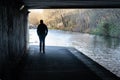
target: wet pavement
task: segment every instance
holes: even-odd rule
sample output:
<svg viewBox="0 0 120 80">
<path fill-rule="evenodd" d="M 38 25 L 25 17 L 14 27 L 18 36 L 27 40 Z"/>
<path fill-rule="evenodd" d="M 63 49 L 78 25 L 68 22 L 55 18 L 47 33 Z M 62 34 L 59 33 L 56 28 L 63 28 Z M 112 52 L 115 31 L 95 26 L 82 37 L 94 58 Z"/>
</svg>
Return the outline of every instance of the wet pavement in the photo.
<svg viewBox="0 0 120 80">
<path fill-rule="evenodd" d="M 120 79 L 113 74 L 106 70 L 102 67 L 90 59 L 86 56 L 84 55 L 80 52 L 73 48 L 69 47 L 65 47 L 51 46 L 47 46 L 46 49 L 46 53 L 44 54 L 39 52 L 39 46 L 37 45 L 30 45 L 28 53 L 18 62 L 20 63 L 14 64 L 14 67 L 8 69 L 11 69 L 5 73 L 2 80 L 42 80 L 66 80 L 70 79 L 75 80 L 118 80 Z M 13 65 L 12 63 L 11 65 Z M 100 71 L 97 71 L 98 70 Z"/>
</svg>

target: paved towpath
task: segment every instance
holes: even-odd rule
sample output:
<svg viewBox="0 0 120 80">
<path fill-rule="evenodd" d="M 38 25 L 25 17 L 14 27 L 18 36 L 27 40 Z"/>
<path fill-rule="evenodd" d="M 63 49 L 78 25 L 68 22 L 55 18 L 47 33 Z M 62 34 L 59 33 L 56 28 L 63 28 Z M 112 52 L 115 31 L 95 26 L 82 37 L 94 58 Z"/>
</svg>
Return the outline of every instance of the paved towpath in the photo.
<svg viewBox="0 0 120 80">
<path fill-rule="evenodd" d="M 15 79 L 16 80 L 70 80 L 68 79 L 77 80 L 120 80 L 115 75 L 106 70 L 96 63 L 78 51 L 76 49 L 67 47 L 48 46 L 46 48 L 46 53 L 44 54 L 40 53 L 39 50 L 39 46 L 33 45 L 31 45 L 27 54 L 20 62 L 18 66 L 13 70 L 13 74 L 10 75 L 11 80 Z M 109 75 L 107 75 L 107 76 L 103 74 L 104 73 Z M 104 72 L 102 73 L 100 72 Z M 98 70 L 100 71 L 97 71 Z"/>
</svg>

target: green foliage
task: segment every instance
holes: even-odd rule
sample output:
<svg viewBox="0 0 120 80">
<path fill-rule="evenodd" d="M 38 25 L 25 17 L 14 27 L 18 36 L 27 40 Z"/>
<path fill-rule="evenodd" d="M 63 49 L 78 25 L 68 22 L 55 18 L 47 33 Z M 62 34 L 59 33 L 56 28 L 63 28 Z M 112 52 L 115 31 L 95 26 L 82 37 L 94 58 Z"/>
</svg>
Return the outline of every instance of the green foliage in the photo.
<svg viewBox="0 0 120 80">
<path fill-rule="evenodd" d="M 92 29 L 89 33 L 91 34 L 100 35 L 100 29 L 98 28 L 94 28 L 96 29 Z"/>
<path fill-rule="evenodd" d="M 120 34 L 120 26 L 116 26 L 115 24 L 111 24 L 110 27 L 110 36 L 114 37 L 118 37 Z"/>
<path fill-rule="evenodd" d="M 112 23 L 108 23 L 103 21 L 99 24 L 98 24 L 97 28 L 96 28 L 90 31 L 92 32 L 89 33 L 94 34 L 101 35 L 114 37 L 118 37 L 120 34 L 120 26 L 116 26 L 116 24 Z"/>
</svg>

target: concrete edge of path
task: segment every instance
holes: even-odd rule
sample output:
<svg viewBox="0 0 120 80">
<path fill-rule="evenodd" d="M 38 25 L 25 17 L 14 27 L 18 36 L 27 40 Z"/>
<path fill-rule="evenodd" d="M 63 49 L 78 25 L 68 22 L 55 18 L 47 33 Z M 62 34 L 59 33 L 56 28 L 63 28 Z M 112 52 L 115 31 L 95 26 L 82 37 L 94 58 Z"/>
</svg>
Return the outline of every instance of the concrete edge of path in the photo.
<svg viewBox="0 0 120 80">
<path fill-rule="evenodd" d="M 89 67 L 90 71 L 91 70 L 98 76 L 103 80 L 120 80 L 120 78 L 118 77 L 114 74 L 100 65 L 96 62 L 91 59 L 83 54 L 83 53 L 74 48 L 70 47 L 72 48 L 68 48 L 69 51 L 80 60 L 88 67 Z"/>
</svg>

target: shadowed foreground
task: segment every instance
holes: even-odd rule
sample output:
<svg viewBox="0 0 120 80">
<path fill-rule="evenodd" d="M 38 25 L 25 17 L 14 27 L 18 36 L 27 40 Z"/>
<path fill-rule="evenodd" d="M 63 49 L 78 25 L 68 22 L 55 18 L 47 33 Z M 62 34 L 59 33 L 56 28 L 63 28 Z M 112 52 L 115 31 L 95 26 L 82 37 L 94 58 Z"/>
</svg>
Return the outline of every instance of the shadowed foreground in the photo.
<svg viewBox="0 0 120 80">
<path fill-rule="evenodd" d="M 70 52 L 70 48 L 64 47 L 47 46 L 46 48 L 46 52 L 45 54 L 39 53 L 39 47 L 37 46 L 31 45 L 28 54 L 24 57 L 16 67 L 9 72 L 9 76 L 8 74 L 6 80 L 66 80 L 70 79 L 77 80 L 104 80 L 99 77 L 92 71 L 80 60 Z M 117 80 L 117 78 L 115 78 L 111 80 Z"/>
</svg>

